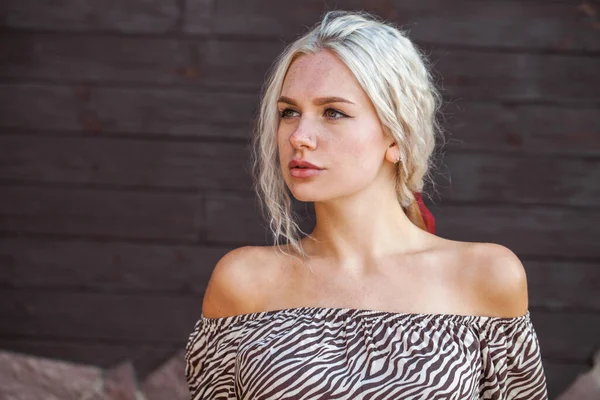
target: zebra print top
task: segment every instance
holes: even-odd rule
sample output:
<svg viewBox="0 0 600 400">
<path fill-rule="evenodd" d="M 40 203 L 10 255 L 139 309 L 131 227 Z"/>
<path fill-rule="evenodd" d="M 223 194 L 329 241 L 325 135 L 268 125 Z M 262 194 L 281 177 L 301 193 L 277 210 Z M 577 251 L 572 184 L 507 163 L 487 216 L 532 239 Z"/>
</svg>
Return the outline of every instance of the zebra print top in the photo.
<svg viewBox="0 0 600 400">
<path fill-rule="evenodd" d="M 547 400 L 546 380 L 541 362 L 539 343 L 528 312 L 522 316 L 511 318 L 441 314 L 398 313 L 346 308 L 300 307 L 217 318 L 207 318 L 202 315 L 195 325 L 185 349 L 185 373 L 193 399 L 312 399 L 378 399 L 514 399 Z"/>
</svg>

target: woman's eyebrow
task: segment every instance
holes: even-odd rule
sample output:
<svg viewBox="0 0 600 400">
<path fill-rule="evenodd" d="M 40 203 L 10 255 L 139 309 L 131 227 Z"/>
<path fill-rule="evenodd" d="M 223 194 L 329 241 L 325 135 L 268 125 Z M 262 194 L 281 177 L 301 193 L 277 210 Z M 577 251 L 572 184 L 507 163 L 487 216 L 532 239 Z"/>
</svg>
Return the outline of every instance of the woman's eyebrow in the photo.
<svg viewBox="0 0 600 400">
<path fill-rule="evenodd" d="M 285 96 L 281 96 L 278 100 L 277 102 L 280 103 L 286 103 L 292 105 L 297 106 L 297 104 L 294 100 L 290 98 Z"/>
<path fill-rule="evenodd" d="M 317 98 L 313 100 L 313 104 L 320 106 L 323 105 L 333 103 L 341 103 L 356 104 L 351 101 L 341 97 L 333 96 L 323 97 Z M 297 106 L 297 104 L 294 100 L 290 98 L 285 96 L 281 96 L 278 100 L 278 102 L 286 103 L 292 105 Z"/>
<path fill-rule="evenodd" d="M 316 105 L 322 105 L 332 103 L 343 103 L 354 104 L 352 101 L 345 99 L 341 97 L 337 97 L 333 96 L 334 97 L 324 97 L 315 99 L 313 102 Z"/>
</svg>

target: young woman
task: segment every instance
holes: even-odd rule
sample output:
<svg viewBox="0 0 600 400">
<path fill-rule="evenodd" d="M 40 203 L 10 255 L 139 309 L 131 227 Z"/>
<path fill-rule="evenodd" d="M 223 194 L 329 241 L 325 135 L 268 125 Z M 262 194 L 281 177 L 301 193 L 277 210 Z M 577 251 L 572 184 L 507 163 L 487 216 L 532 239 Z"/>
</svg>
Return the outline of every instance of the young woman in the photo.
<svg viewBox="0 0 600 400">
<path fill-rule="evenodd" d="M 186 347 L 186 373 L 193 399 L 547 399 L 546 384 L 538 341 L 529 315 L 526 277 L 520 260 L 508 249 L 498 244 L 458 242 L 441 238 L 426 230 L 414 197 L 422 191 L 438 131 L 435 116 L 440 99 L 423 58 L 403 32 L 366 14 L 336 12 L 326 14 L 320 24 L 290 45 L 276 61 L 264 90 L 255 142 L 258 193 L 263 202 L 275 239 L 275 246 L 246 246 L 229 252 L 216 265 L 205 294 L 200 317 Z M 291 208 L 291 196 L 303 202 L 313 202 L 317 222 L 311 234 L 301 238 Z"/>
</svg>

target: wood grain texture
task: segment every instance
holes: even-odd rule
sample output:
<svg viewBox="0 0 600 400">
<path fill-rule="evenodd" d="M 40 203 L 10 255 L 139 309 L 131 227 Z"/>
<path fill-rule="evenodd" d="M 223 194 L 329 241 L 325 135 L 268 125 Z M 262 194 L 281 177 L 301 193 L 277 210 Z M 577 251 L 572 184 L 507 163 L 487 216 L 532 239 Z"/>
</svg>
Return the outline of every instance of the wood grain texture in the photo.
<svg viewBox="0 0 600 400">
<path fill-rule="evenodd" d="M 192 194 L 160 193 L 149 193 L 130 191 L 107 191 L 91 189 L 50 188 L 36 187 L 0 187 L 0 231 L 15 234 L 27 233 L 42 234 L 76 235 L 103 238 L 110 238 L 196 242 L 201 235 L 204 224 L 202 196 Z"/>
<path fill-rule="evenodd" d="M 157 88 L 137 89 L 119 88 L 92 88 L 88 86 L 20 85 L 0 85 L 0 126 L 30 130 L 51 130 L 84 132 L 90 134 L 97 134 L 104 132 L 139 135 L 191 136 L 204 137 L 248 137 L 251 129 L 250 124 L 254 117 L 254 110 L 257 97 L 253 95 L 233 93 L 216 93 L 197 91 L 190 88 Z"/>
<path fill-rule="evenodd" d="M 241 2 L 234 0 L 217 0 L 213 17 L 212 31 L 218 34 L 286 38 L 290 39 L 300 34 L 317 22 L 324 11 L 340 9 L 349 10 L 363 10 L 374 13 L 397 24 L 402 28 L 409 31 L 411 39 L 421 42 L 441 43 L 465 46 L 512 48 L 594 51 L 600 50 L 594 15 L 588 15 L 598 8 L 591 2 L 591 12 L 582 8 L 579 2 L 500 1 L 471 2 L 465 0 L 453 1 L 451 6 L 442 0 L 427 1 L 413 0 L 370 1 L 360 0 L 317 1 L 311 0 L 300 3 L 288 3 L 275 0 L 252 0 Z M 187 9 L 185 28 L 186 32 L 201 33 L 206 31 L 203 18 L 207 8 Z M 188 0 L 186 4 L 194 6 L 197 1 Z"/>
<path fill-rule="evenodd" d="M 438 77 L 438 86 L 441 86 L 445 95 L 451 98 L 462 98 L 486 100 L 523 101 L 542 101 L 580 103 L 591 102 L 598 105 L 600 95 L 588 84 L 597 78 L 597 72 L 600 68 L 600 57 L 570 56 L 559 54 L 517 53 L 500 53 L 496 52 L 452 49 L 453 50 L 434 50 L 429 57 L 435 64 L 434 69 Z"/>
<path fill-rule="evenodd" d="M 575 362 L 585 362 L 590 360 L 590 356 L 600 347 L 600 316 L 596 313 L 574 313 L 576 312 L 562 313 L 548 312 L 539 310 L 531 309 L 531 318 L 539 340 L 541 352 L 544 357 L 560 360 Z"/>
<path fill-rule="evenodd" d="M 76 290 L 106 293 L 148 293 L 202 296 L 214 267 L 222 256 L 234 247 L 226 247 L 130 243 L 115 241 L 63 240 L 42 238 L 2 237 L 0 241 L 0 287 L 18 289 L 36 289 L 61 291 Z"/>
<path fill-rule="evenodd" d="M 0 78 L 16 80 L 52 81 L 87 83 L 91 82 L 124 83 L 186 84 L 193 81 L 199 73 L 198 66 L 195 62 L 195 54 L 201 50 L 205 42 L 193 43 L 183 40 L 158 37 L 117 36 L 97 35 L 90 36 L 66 34 L 47 35 L 42 33 L 10 32 L 0 37 L 0 45 L 4 50 L 0 55 Z"/>
<path fill-rule="evenodd" d="M 589 362 L 563 362 L 550 359 L 542 359 L 545 374 L 547 379 L 548 393 L 550 399 L 554 399 L 561 393 L 581 374 L 588 372 L 592 367 L 591 361 Z"/>
<path fill-rule="evenodd" d="M 600 182 L 600 161 L 593 159 L 565 158 L 557 162 L 557 157 L 524 157 L 519 155 L 465 154 L 455 152 L 443 158 L 443 166 L 439 172 L 437 189 L 441 198 L 453 202 L 472 202 L 552 205 L 561 206 L 597 207 L 600 202 L 600 187 L 589 182 Z"/>
<path fill-rule="evenodd" d="M 234 193 L 207 193 L 206 206 L 207 226 L 205 239 L 210 242 L 231 243 L 240 243 L 247 242 L 256 245 L 270 244 L 272 241 L 271 237 L 267 234 L 267 225 L 261 217 L 259 203 L 253 197 L 241 195 Z"/>
<path fill-rule="evenodd" d="M 24 0 L 22 1 L 9 1 L 3 2 L 0 12 L 2 26 L 15 29 L 26 29 L 56 31 L 69 31 L 73 32 L 90 31 L 133 33 L 164 33 L 173 31 L 176 27 L 178 18 L 181 11 L 176 0 L 131 0 L 127 1 L 111 0 L 61 0 L 49 2 L 41 2 L 34 0 Z"/>
<path fill-rule="evenodd" d="M 597 108 L 588 106 L 576 106 L 527 104 L 483 102 L 461 100 L 445 103 L 438 119 L 443 123 L 446 139 L 443 143 L 449 151 L 462 150 L 492 150 L 526 157 L 530 154 L 550 154 L 554 155 L 567 154 L 579 157 L 600 155 L 600 121 Z"/>
<path fill-rule="evenodd" d="M 3 300 L 0 304 L 0 311 L 6 318 L 0 329 L 0 335 L 8 337 L 46 339 L 55 338 L 59 339 L 108 341 L 118 342 L 129 345 L 152 344 L 167 346 L 185 343 L 201 313 L 202 296 L 189 296 L 92 293 L 78 292 L 29 290 L 25 289 L 13 290 L 3 289 L 2 294 Z"/>
<path fill-rule="evenodd" d="M 596 262 L 588 262 L 572 260 L 566 261 L 539 260 L 527 258 L 522 260 L 527 275 L 529 302 L 532 307 L 544 308 L 558 311 L 577 310 L 592 313 L 600 313 L 600 296 L 596 295 L 600 292 L 600 265 Z"/>
<path fill-rule="evenodd" d="M 430 208 L 436 219 L 437 234 L 443 237 L 470 242 L 490 242 L 502 244 L 521 256 L 541 255 L 549 257 L 597 259 L 600 255 L 600 248 L 596 245 L 600 232 L 600 228 L 597 223 L 600 217 L 599 209 L 582 210 L 559 207 L 529 206 L 488 206 L 475 203 L 471 205 L 452 205 L 436 206 Z"/>
<path fill-rule="evenodd" d="M 94 137 L 44 137 L 24 135 L 10 136 L 0 136 L 0 156 L 3 160 L 3 166 L 0 170 L 0 179 L 14 179 L 33 183 L 76 184 L 100 186 L 157 189 L 223 189 L 249 191 L 251 186 L 249 151 L 244 144 L 189 142 L 175 142 L 165 141 Z"/>
</svg>

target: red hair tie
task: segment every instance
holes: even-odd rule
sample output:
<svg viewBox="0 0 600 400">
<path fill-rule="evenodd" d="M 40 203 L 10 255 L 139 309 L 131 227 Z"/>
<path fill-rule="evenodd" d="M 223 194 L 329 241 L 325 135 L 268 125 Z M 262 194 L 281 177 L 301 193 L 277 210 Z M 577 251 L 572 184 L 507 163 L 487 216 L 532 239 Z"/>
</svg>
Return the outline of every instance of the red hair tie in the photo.
<svg viewBox="0 0 600 400">
<path fill-rule="evenodd" d="M 435 235 L 435 219 L 432 213 L 428 210 L 423 201 L 421 193 L 416 193 L 415 191 L 414 196 L 417 203 L 425 224 L 426 226 L 426 230 L 431 233 Z"/>
</svg>

